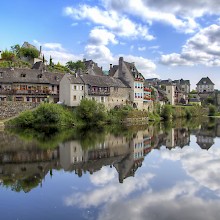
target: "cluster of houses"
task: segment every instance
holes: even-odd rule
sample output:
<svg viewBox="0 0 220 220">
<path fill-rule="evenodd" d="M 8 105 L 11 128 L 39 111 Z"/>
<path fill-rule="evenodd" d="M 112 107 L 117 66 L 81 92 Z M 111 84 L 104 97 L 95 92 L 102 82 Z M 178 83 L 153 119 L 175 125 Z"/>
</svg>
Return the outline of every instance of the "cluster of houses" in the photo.
<svg viewBox="0 0 220 220">
<path fill-rule="evenodd" d="M 82 99 L 91 99 L 102 103 L 109 109 L 119 106 L 128 105 L 141 110 L 145 109 L 149 110 L 153 102 L 168 103 L 173 105 L 180 104 L 186 104 L 195 103 L 200 104 L 200 94 L 210 94 L 214 92 L 214 83 L 207 77 L 200 80 L 197 84 L 197 93 L 193 97 L 189 97 L 190 89 L 190 81 L 181 79 L 179 80 L 161 80 L 156 78 L 150 79 L 145 79 L 135 66 L 135 63 L 126 62 L 121 56 L 116 66 L 111 64 L 107 74 L 93 60 L 83 60 L 86 68 L 84 70 L 80 70 L 74 74 L 69 74 L 57 73 L 48 71 L 47 65 L 42 60 L 41 49 L 39 52 L 39 59 L 35 60 L 32 69 L 8 68 L 0 68 L 0 101 L 14 101 L 33 102 L 38 103 L 46 101 L 58 103 L 59 102 L 69 106 L 78 106 Z"/>
</svg>

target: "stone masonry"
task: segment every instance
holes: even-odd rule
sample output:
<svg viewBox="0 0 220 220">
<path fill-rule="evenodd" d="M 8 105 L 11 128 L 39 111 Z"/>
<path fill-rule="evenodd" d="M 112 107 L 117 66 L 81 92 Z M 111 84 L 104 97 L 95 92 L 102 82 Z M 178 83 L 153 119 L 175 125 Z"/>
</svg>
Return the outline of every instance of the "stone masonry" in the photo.
<svg viewBox="0 0 220 220">
<path fill-rule="evenodd" d="M 35 108 L 37 103 L 20 102 L 4 101 L 5 102 L 0 102 L 0 120 L 15 116 L 22 112 L 23 111 Z"/>
</svg>

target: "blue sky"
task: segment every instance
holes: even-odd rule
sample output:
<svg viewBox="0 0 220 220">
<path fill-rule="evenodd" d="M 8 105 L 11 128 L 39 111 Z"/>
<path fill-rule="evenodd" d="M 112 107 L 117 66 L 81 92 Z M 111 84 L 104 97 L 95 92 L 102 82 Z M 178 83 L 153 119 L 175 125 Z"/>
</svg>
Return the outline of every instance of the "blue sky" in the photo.
<svg viewBox="0 0 220 220">
<path fill-rule="evenodd" d="M 0 17 L 0 50 L 10 49 L 10 46 L 17 44 L 22 45 L 25 40 L 38 47 L 42 44 L 44 54 L 48 59 L 51 54 L 54 62 L 60 62 L 64 64 L 70 60 L 74 61 L 85 58 L 92 59 L 107 71 L 110 63 L 117 64 L 119 56 L 123 56 L 126 61 L 134 62 L 141 73 L 147 78 L 157 77 L 163 79 L 178 79 L 182 78 L 191 80 L 191 89 L 195 88 L 195 84 L 203 77 L 209 76 L 215 84 L 217 89 L 220 89 L 220 82 L 219 78 L 220 70 L 220 7 L 219 0 L 134 0 L 83 0 L 79 1 L 75 0 L 50 0 L 46 1 L 40 0 L 36 1 L 24 0 L 1 0 L 0 5 L 1 10 Z"/>
</svg>

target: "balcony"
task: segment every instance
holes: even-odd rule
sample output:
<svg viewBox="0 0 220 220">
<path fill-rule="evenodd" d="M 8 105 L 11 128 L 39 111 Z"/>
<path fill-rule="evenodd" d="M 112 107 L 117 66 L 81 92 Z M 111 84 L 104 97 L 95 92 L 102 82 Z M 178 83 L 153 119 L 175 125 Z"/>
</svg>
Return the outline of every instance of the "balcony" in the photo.
<svg viewBox="0 0 220 220">
<path fill-rule="evenodd" d="M 134 82 L 135 81 L 143 82 L 145 80 L 142 78 L 134 78 Z"/>
<path fill-rule="evenodd" d="M 26 95 L 47 95 L 51 94 L 51 91 L 49 90 L 24 90 L 14 89 L 13 92 L 14 90 L 13 94 Z"/>
<path fill-rule="evenodd" d="M 88 95 L 95 95 L 102 96 L 106 96 L 110 95 L 110 91 L 109 88 L 105 87 L 106 88 L 96 87 L 92 87 L 88 89 Z"/>
</svg>

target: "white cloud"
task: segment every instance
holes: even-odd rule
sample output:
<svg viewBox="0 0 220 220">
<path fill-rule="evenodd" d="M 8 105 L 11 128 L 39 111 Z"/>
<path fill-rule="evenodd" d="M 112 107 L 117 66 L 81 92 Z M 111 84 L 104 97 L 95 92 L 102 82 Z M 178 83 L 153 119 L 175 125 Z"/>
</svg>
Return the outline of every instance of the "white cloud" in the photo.
<svg viewBox="0 0 220 220">
<path fill-rule="evenodd" d="M 65 51 L 65 50 L 62 45 L 63 44 L 57 43 L 50 43 L 52 42 L 46 43 L 40 42 L 36 40 L 32 41 L 35 42 L 33 43 L 39 47 L 40 46 L 42 46 L 42 50 L 43 49 L 49 50 L 47 49 L 54 50 Z"/>
<path fill-rule="evenodd" d="M 201 18 L 205 15 L 220 15 L 220 6 L 218 0 L 212 0 L 208 1 L 204 0 L 200 1 L 184 0 L 186 1 L 178 0 L 156 0 L 158 1 L 152 0 L 135 0 L 137 1 L 129 0 L 102 0 L 103 5 L 105 6 L 106 10 L 110 10 L 129 15 L 133 15 L 137 17 L 142 19 L 142 21 L 146 23 L 151 24 L 155 22 L 165 23 L 171 25 L 179 31 L 187 33 L 192 33 L 200 27 L 200 26 L 196 21 L 197 18 Z"/>
<path fill-rule="evenodd" d="M 148 182 L 153 178 L 153 174 L 145 174 L 138 178 L 129 178 L 124 181 L 123 186 L 119 183 L 115 178 L 114 180 L 116 181 L 108 183 L 106 181 L 106 185 L 97 189 L 89 191 L 83 192 L 74 193 L 73 195 L 67 196 L 64 200 L 65 205 L 70 206 L 74 206 L 76 205 L 83 208 L 88 208 L 92 206 L 96 207 L 105 203 L 112 203 L 127 197 L 129 195 L 133 192 L 137 190 L 139 190 L 146 189 L 148 186 Z"/>
<path fill-rule="evenodd" d="M 111 182 L 116 178 L 117 174 L 116 170 L 114 169 L 108 169 L 107 167 L 103 167 L 99 172 L 97 172 L 90 176 L 90 179 L 93 184 L 97 186 L 100 185 L 104 185 Z"/>
<path fill-rule="evenodd" d="M 64 8 L 64 14 L 71 17 L 75 20 L 87 20 L 92 22 L 97 25 L 101 25 L 105 27 L 106 29 L 110 30 L 116 35 L 124 37 L 128 37 L 141 38 L 148 40 L 153 40 L 154 38 L 153 36 L 148 33 L 148 27 L 141 24 L 137 24 L 124 15 L 120 15 L 116 12 L 115 11 L 103 10 L 97 7 L 92 7 L 88 5 L 81 5 L 77 8 L 69 7 Z"/>
<path fill-rule="evenodd" d="M 89 35 L 89 42 L 90 44 L 99 45 L 108 45 L 110 43 L 114 44 L 118 44 L 118 42 L 115 38 L 115 35 L 114 34 L 110 32 L 105 29 L 96 27 L 97 28 L 92 29 Z"/>
<path fill-rule="evenodd" d="M 138 50 L 141 51 L 145 51 L 146 49 L 146 47 L 138 47 Z"/>
<path fill-rule="evenodd" d="M 161 63 L 165 64 L 166 65 L 195 65 L 200 64 L 208 66 L 218 66 L 220 63 L 220 26 L 214 24 L 200 30 L 199 32 L 189 39 L 188 39 L 186 43 L 182 48 L 182 50 L 180 54 L 175 53 L 164 55 L 161 56 Z"/>
</svg>

